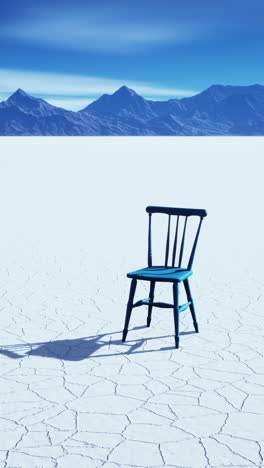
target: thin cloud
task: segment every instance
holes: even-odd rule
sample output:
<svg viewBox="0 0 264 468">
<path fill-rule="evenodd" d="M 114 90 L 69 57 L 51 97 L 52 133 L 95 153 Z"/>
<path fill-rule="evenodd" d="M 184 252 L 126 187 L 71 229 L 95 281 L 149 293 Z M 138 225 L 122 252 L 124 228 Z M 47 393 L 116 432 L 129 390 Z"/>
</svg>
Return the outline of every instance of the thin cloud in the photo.
<svg viewBox="0 0 264 468">
<path fill-rule="evenodd" d="M 181 21 L 175 24 L 151 22 L 142 23 L 125 19 L 117 21 L 115 17 L 109 15 L 104 12 L 95 13 L 87 11 L 82 14 L 78 14 L 68 11 L 59 13 L 55 11 L 52 13 L 45 11 L 37 15 L 33 15 L 26 20 L 24 19 L 19 22 L 7 24 L 1 28 L 0 35 L 16 40 L 29 42 L 37 44 L 41 43 L 50 46 L 69 49 L 88 51 L 124 53 L 122 52 L 144 51 L 157 44 L 182 43 L 196 39 L 204 34 L 204 28 L 198 25 Z"/>
<path fill-rule="evenodd" d="M 0 102 L 1 102 L 7 99 L 8 98 L 10 93 L 8 92 L 2 93 L 1 91 L 0 96 Z"/>
<path fill-rule="evenodd" d="M 54 98 L 50 96 L 41 96 L 44 100 L 53 105 L 57 107 L 60 107 L 69 110 L 74 111 L 78 111 L 84 108 L 92 102 L 93 102 L 93 99 L 84 98 L 82 99 L 74 98 L 70 98 L 58 97 Z"/>
<path fill-rule="evenodd" d="M 99 77 L 43 72 L 39 72 L 20 70 L 0 69 L 0 90 L 2 94 L 6 96 L 12 93 L 19 88 L 24 89 L 27 93 L 43 97 L 47 101 L 58 104 L 60 102 L 62 107 L 69 108 L 73 110 L 78 110 L 78 100 L 81 105 L 79 109 L 83 107 L 93 100 L 106 93 L 111 94 L 124 85 L 135 90 L 139 94 L 146 98 L 161 99 L 177 98 L 191 96 L 197 93 L 197 91 L 174 88 L 160 87 L 155 86 L 150 83 L 139 82 L 117 79 L 112 79 Z"/>
</svg>

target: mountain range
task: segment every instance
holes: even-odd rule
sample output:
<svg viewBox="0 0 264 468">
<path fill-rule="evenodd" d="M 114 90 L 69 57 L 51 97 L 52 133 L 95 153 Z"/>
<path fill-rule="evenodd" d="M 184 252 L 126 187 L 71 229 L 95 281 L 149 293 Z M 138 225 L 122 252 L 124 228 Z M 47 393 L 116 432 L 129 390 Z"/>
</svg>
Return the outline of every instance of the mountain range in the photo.
<svg viewBox="0 0 264 468">
<path fill-rule="evenodd" d="M 256 84 L 249 86 L 235 86 L 213 85 L 204 91 L 194 96 L 180 99 L 171 99 L 167 101 L 155 101 L 145 99 L 130 88 L 123 86 L 111 95 L 105 94 L 78 112 L 69 111 L 52 105 L 42 99 L 33 97 L 20 88 L 6 100 L 0 103 L 0 136 L 126 136 L 130 135 L 153 136 L 199 136 L 264 135 L 264 86 Z"/>
</svg>

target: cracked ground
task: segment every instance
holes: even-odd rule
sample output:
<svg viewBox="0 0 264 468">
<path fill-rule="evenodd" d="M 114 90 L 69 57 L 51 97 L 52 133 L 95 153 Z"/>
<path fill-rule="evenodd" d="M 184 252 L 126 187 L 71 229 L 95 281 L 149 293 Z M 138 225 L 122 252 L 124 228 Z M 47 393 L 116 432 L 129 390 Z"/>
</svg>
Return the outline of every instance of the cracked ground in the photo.
<svg viewBox="0 0 264 468">
<path fill-rule="evenodd" d="M 221 234 L 222 247 L 220 253 L 212 241 L 208 247 L 208 239 L 217 235 L 219 228 L 215 223 L 221 213 L 222 200 L 217 199 L 219 192 L 206 203 L 208 193 L 205 189 L 191 205 L 192 192 L 186 202 L 181 198 L 179 204 L 208 208 L 208 229 L 201 236 L 201 245 L 191 282 L 201 333 L 195 334 L 188 309 L 181 314 L 181 338 L 179 351 L 174 348 L 172 310 L 154 308 L 150 329 L 146 327 L 147 307 L 141 307 L 133 310 L 126 343 L 121 342 L 129 284 L 126 273 L 144 265 L 146 224 L 144 209 L 148 202 L 157 201 L 158 197 L 143 195 L 148 164 L 137 184 L 143 200 L 136 200 L 132 222 L 124 209 L 133 205 L 129 195 L 109 214 L 104 206 L 115 207 L 122 194 L 110 191 L 110 185 L 105 186 L 101 199 L 92 178 L 97 179 L 102 165 L 96 162 L 87 186 L 84 168 L 91 169 L 91 160 L 78 160 L 81 168 L 77 172 L 71 157 L 65 164 L 66 175 L 61 173 L 61 157 L 56 168 L 50 158 L 35 159 L 36 140 L 28 139 L 18 148 L 16 139 L 10 139 L 5 145 L 12 149 L 13 160 L 18 166 L 16 176 L 10 163 L 2 180 L 5 190 L 11 181 L 17 192 L 6 197 L 0 275 L 0 468 L 105 468 L 154 467 L 161 468 L 264 467 L 264 284 L 257 272 L 258 257 L 254 257 L 260 237 L 255 236 L 249 257 L 242 248 L 245 238 L 240 229 L 234 206 L 231 200 L 231 215 Z M 162 300 L 171 300 L 171 287 L 160 283 L 157 287 L 157 297 Z M 227 274 L 225 264 L 221 264 L 223 251 L 238 266 Z M 136 299 L 148 297 L 147 283 L 139 282 Z M 235 217 L 234 237 L 224 237 L 225 229 Z M 86 217 L 89 206 L 86 201 L 92 195 L 97 209 Z M 113 176 L 116 183 L 127 168 L 120 161 L 120 172 Z M 43 146 L 58 147 L 58 139 L 47 139 Z M 160 204 L 168 204 L 170 192 L 169 188 Z M 238 198 L 243 197 L 244 184 L 238 185 Z M 244 138 L 243 147 L 248 152 L 252 146 Z M 247 192 L 248 207 L 253 199 L 253 192 Z M 135 220 L 141 209 L 139 228 L 135 228 Z M 130 175 L 137 174 L 131 162 Z M 76 139 L 65 139 L 70 147 Z M 123 152 L 124 138 L 117 149 Z M 212 139 L 207 148 L 209 154 L 213 145 Z M 103 138 L 99 153 L 105 150 Z M 74 204 L 68 190 L 74 191 Z M 253 273 L 249 266 L 250 261 L 255 267 Z M 231 184 L 225 188 L 230 196 Z M 82 139 L 79 148 L 86 149 Z M 118 215 L 122 218 L 117 230 Z M 27 160 L 26 151 L 33 152 Z M 213 272 L 213 264 L 219 267 Z"/>
</svg>

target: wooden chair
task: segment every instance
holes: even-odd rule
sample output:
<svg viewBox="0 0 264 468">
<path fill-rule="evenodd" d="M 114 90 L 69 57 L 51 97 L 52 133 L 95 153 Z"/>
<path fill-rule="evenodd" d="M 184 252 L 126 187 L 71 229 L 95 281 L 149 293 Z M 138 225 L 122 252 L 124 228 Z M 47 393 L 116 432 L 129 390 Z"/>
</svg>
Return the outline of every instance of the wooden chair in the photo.
<svg viewBox="0 0 264 468">
<path fill-rule="evenodd" d="M 125 322 L 122 339 L 123 343 L 126 339 L 131 313 L 133 308 L 143 305 L 148 305 L 147 326 L 150 327 L 153 306 L 161 308 L 173 308 L 175 329 L 175 347 L 179 349 L 179 313 L 185 310 L 189 307 L 191 313 L 195 331 L 199 332 L 193 300 L 188 279 L 192 274 L 192 267 L 202 222 L 204 217 L 208 215 L 204 209 L 177 208 L 167 207 L 149 206 L 145 209 L 149 215 L 148 244 L 148 267 L 128 273 L 127 277 L 132 279 L 126 313 Z M 152 218 L 153 213 L 160 213 L 168 215 L 168 223 L 165 250 L 165 256 L 164 265 L 160 266 L 152 266 L 152 230 L 151 226 Z M 182 263 L 185 245 L 185 241 L 187 226 L 187 222 L 190 217 L 198 217 L 198 223 L 195 227 L 194 238 L 188 262 L 187 267 L 183 268 Z M 154 302 L 154 292 L 156 282 L 170 282 L 173 286 L 173 304 L 158 302 Z M 148 298 L 133 303 L 137 284 L 137 280 L 150 281 L 150 290 Z M 169 266 L 170 241 L 171 221 L 172 216 L 176 216 L 175 221 L 175 232 L 172 247 L 172 255 L 171 266 Z M 179 283 L 183 282 L 188 302 L 179 306 Z M 178 257 L 178 263 L 175 267 L 176 257 Z"/>
</svg>

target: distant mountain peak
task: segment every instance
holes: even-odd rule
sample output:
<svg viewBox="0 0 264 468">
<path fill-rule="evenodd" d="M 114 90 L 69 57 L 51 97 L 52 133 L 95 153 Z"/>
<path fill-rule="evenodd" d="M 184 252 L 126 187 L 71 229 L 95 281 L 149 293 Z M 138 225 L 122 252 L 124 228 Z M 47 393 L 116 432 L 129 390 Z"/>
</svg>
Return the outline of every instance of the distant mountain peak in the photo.
<svg viewBox="0 0 264 468">
<path fill-rule="evenodd" d="M 139 95 L 132 89 L 126 86 L 122 86 L 116 91 L 112 94 L 105 94 L 90 104 L 85 108 L 80 111 L 85 112 L 92 113 L 92 115 L 105 114 L 112 114 L 120 112 L 128 112 L 133 113 L 133 108 L 137 113 L 145 112 L 145 106 L 148 106 L 147 101 L 143 97 Z"/>
<path fill-rule="evenodd" d="M 224 90 L 233 91 L 243 91 L 259 89 L 263 90 L 264 86 L 257 83 L 250 85 L 228 85 L 214 84 L 209 87 L 205 90 L 204 89 L 203 93 L 210 91 L 226 91 Z"/>
<path fill-rule="evenodd" d="M 10 98 L 15 97 L 23 96 L 24 97 L 32 97 L 26 93 L 23 89 L 19 88 L 10 96 Z"/>
<path fill-rule="evenodd" d="M 233 92 L 233 88 L 237 89 L 237 87 L 234 87 L 230 85 L 213 84 L 209 87 L 200 93 L 188 99 L 194 99 L 194 101 L 203 99 L 202 100 L 206 99 L 213 103 L 219 102 L 226 98 L 229 94 Z"/>
<path fill-rule="evenodd" d="M 14 94 L 25 95 L 27 95 L 27 93 L 23 90 L 24 89 L 18 88 Z"/>
<path fill-rule="evenodd" d="M 206 89 L 216 89 L 225 87 L 225 85 L 219 84 L 214 84 L 210 86 Z"/>
<path fill-rule="evenodd" d="M 114 94 L 113 92 L 113 96 L 122 96 L 120 95 L 127 96 L 138 96 L 136 92 L 132 89 L 124 85 L 125 86 L 120 87 Z"/>
<path fill-rule="evenodd" d="M 32 101 L 36 99 L 32 96 L 26 93 L 23 89 L 19 88 L 6 100 L 9 102 L 21 102 L 27 100 L 28 100 Z"/>
<path fill-rule="evenodd" d="M 229 85 L 214 84 L 204 90 L 203 92 L 202 90 L 202 93 L 211 92 L 222 91 L 226 89 L 233 88 L 231 87 L 233 86 Z"/>
<path fill-rule="evenodd" d="M 1 104 L 1 108 L 16 108 L 20 112 L 27 114 L 35 115 L 40 116 L 45 116 L 60 112 L 69 112 L 62 109 L 57 108 L 51 104 L 40 98 L 32 96 L 28 94 L 22 89 L 18 88 L 8 99 Z"/>
</svg>

